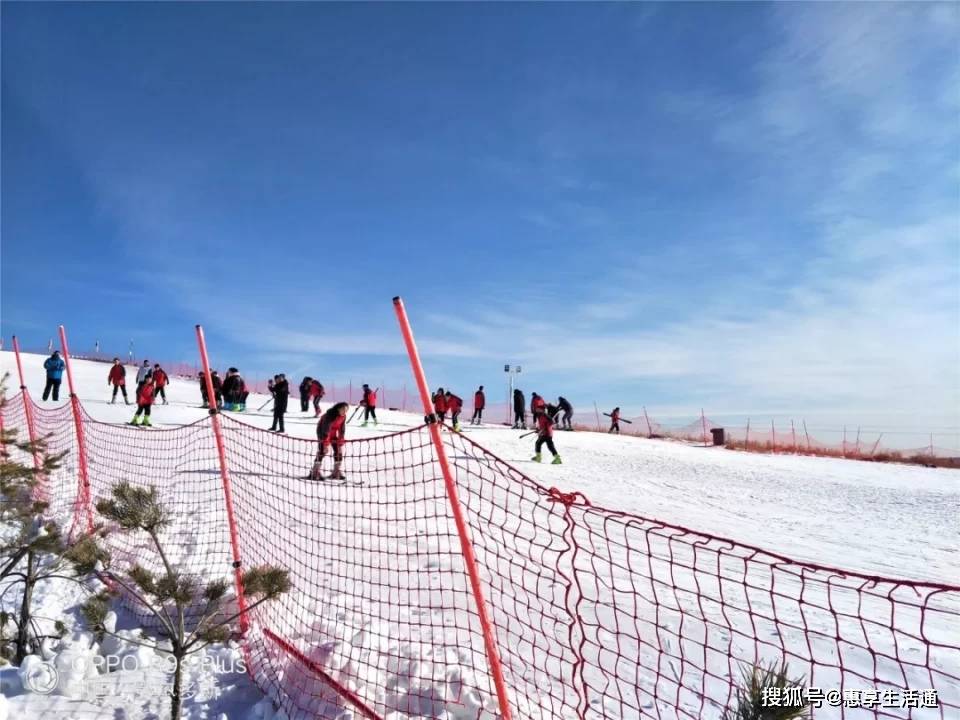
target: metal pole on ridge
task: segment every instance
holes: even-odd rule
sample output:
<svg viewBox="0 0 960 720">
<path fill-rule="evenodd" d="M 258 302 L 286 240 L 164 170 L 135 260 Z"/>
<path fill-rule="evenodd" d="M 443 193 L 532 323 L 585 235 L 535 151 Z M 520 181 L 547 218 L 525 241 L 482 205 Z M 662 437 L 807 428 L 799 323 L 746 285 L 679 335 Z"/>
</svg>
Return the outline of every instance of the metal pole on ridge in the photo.
<svg viewBox="0 0 960 720">
<path fill-rule="evenodd" d="M 402 300 L 399 296 L 392 299 L 421 399 L 426 421 L 444 478 L 449 502 L 454 518 L 481 626 L 487 656 L 497 693 L 502 720 L 511 720 L 512 715 L 494 631 L 488 612 L 469 532 L 441 436 L 441 430 L 434 412 L 424 372 Z"/>
<path fill-rule="evenodd" d="M 32 444 L 36 441 L 36 434 L 34 421 L 32 404 L 25 381 L 23 372 L 18 339 L 14 334 L 12 341 L 20 382 L 20 387 L 26 419 L 29 439 Z M 40 459 L 36 452 L 33 452 L 33 458 L 35 469 L 39 470 L 40 466 Z"/>
<path fill-rule="evenodd" d="M 66 369 L 77 438 L 78 448 L 78 461 L 81 485 L 80 492 L 78 496 L 78 503 L 82 502 L 86 515 L 88 533 L 92 532 L 93 528 L 88 469 L 81 409 L 79 399 L 76 394 L 72 374 L 72 369 L 64 325 L 59 325 L 59 333 Z"/>
<path fill-rule="evenodd" d="M 247 615 L 246 600 L 244 596 L 238 536 L 233 510 L 232 495 L 224 442 L 218 411 L 215 401 L 210 407 L 209 412 L 216 442 L 230 535 L 238 610 L 241 635 L 247 632 L 249 622 Z M 215 398 L 203 330 L 200 325 L 196 325 L 196 333 L 207 392 L 207 397 L 211 399 Z"/>
</svg>

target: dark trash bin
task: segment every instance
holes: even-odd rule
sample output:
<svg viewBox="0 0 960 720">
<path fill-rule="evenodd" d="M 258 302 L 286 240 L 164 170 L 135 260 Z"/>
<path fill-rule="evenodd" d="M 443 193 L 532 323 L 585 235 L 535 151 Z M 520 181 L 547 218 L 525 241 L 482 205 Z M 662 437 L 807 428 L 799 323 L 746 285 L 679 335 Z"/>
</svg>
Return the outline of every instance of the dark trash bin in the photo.
<svg viewBox="0 0 960 720">
<path fill-rule="evenodd" d="M 712 435 L 713 441 L 713 446 L 723 446 L 725 443 L 725 433 L 724 428 L 712 428 L 710 431 Z"/>
</svg>

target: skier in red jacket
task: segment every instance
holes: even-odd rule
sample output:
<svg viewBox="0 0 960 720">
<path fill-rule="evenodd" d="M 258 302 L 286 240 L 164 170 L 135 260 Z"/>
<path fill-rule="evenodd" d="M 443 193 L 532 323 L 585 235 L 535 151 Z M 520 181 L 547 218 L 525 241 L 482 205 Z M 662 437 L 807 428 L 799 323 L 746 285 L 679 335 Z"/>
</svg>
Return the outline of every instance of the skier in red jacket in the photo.
<svg viewBox="0 0 960 720">
<path fill-rule="evenodd" d="M 610 414 L 611 421 L 611 425 L 608 433 L 616 432 L 618 435 L 620 432 L 620 428 L 619 424 L 620 416 L 620 408 L 616 407 Z"/>
<path fill-rule="evenodd" d="M 376 416 L 376 408 L 377 398 L 376 391 L 370 389 L 369 385 L 363 384 L 363 397 L 360 404 L 364 408 L 364 415 L 362 427 L 366 427 L 370 418 L 372 418 L 375 427 L 378 423 Z"/>
<path fill-rule="evenodd" d="M 475 393 L 474 404 L 474 413 L 470 424 L 480 425 L 482 422 L 482 413 L 485 407 L 485 398 L 484 387 L 481 385 Z"/>
<path fill-rule="evenodd" d="M 137 400 L 138 408 L 130 424 L 151 427 L 150 416 L 151 407 L 154 402 L 154 381 L 151 373 L 147 373 L 143 384 L 137 394 Z M 138 423 L 138 419 L 142 413 L 143 415 L 142 423 Z"/>
<path fill-rule="evenodd" d="M 334 468 L 329 479 L 345 479 L 341 467 L 343 457 L 342 450 L 345 443 L 345 432 L 348 403 L 342 402 L 335 404 L 325 412 L 318 423 L 317 430 L 317 435 L 320 446 L 309 479 L 316 480 L 322 479 L 321 464 L 329 449 L 333 446 L 334 456 Z"/>
<path fill-rule="evenodd" d="M 154 367 L 153 376 L 155 387 L 155 396 L 163 399 L 162 400 L 164 405 L 168 404 L 164 388 L 169 383 L 169 379 L 166 373 L 157 362 Z"/>
<path fill-rule="evenodd" d="M 433 400 L 435 412 L 439 420 L 442 424 L 445 420 L 447 408 L 446 400 L 446 396 L 442 387 L 433 395 Z"/>
<path fill-rule="evenodd" d="M 311 379 L 308 393 L 313 405 L 316 417 L 321 414 L 320 405 L 319 407 L 320 401 L 324 396 L 325 392 L 323 385 L 317 380 Z"/>
<path fill-rule="evenodd" d="M 460 431 L 459 416 L 462 410 L 463 402 L 461 398 L 448 390 L 445 394 L 445 397 L 447 409 L 451 413 L 452 427 L 455 433 Z"/>
<path fill-rule="evenodd" d="M 117 395 L 118 389 L 122 392 L 125 404 L 130 404 L 127 395 L 125 385 L 126 369 L 118 358 L 113 358 L 113 364 L 108 375 L 108 386 L 112 384 L 113 388 L 111 404 L 115 403 Z"/>
<path fill-rule="evenodd" d="M 545 406 L 543 413 L 541 411 L 536 417 L 538 435 L 535 447 L 535 454 L 532 459 L 535 462 L 541 462 L 541 449 L 545 443 L 553 456 L 552 464 L 563 464 L 553 442 L 553 429 L 554 423 L 552 416 L 557 413 L 555 408 L 551 414 Z"/>
<path fill-rule="evenodd" d="M 531 398 L 531 414 L 532 414 L 534 423 L 536 423 L 538 416 L 544 412 L 546 408 L 546 403 L 543 397 L 534 392 Z"/>
</svg>

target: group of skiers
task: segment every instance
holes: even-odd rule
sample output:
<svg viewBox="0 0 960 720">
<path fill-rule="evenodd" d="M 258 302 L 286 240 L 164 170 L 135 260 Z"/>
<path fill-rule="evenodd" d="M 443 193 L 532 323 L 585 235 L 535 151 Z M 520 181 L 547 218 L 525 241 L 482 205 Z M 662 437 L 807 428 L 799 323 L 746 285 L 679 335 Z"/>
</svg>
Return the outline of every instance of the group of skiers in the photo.
<svg viewBox="0 0 960 720">
<path fill-rule="evenodd" d="M 333 447 L 335 466 L 330 478 L 343 479 L 341 466 L 348 402 L 336 403 L 321 416 L 320 402 L 325 394 L 324 385 L 307 375 L 299 385 L 301 412 L 308 412 L 312 403 L 315 417 L 320 417 L 317 429 L 320 446 L 311 476 L 320 480 L 320 462 Z M 553 441 L 553 431 L 559 419 L 559 429 L 572 430 L 573 406 L 561 395 L 556 404 L 548 404 L 541 395 L 533 392 L 529 407 L 536 436 L 534 461 L 540 463 L 544 444 L 553 456 L 553 465 L 562 463 Z M 130 425 L 151 426 L 151 408 L 158 398 L 167 405 L 165 389 L 170 379 L 158 363 L 151 366 L 147 359 L 137 371 L 136 412 Z M 222 381 L 216 370 L 210 372 L 216 408 L 244 412 L 249 391 L 237 368 L 231 366 Z M 450 391 L 439 387 L 432 397 L 435 414 L 440 423 L 445 423 L 449 412 L 453 432 L 460 432 L 460 415 L 463 409 L 463 399 Z M 285 375 L 280 373 L 267 382 L 273 401 L 273 422 L 269 431 L 284 433 L 284 416 L 287 410 L 290 387 Z M 65 362 L 56 350 L 44 363 L 46 383 L 43 393 L 44 402 L 51 396 L 57 402 Z M 115 357 L 107 378 L 108 386 L 114 387 L 110 403 L 116 402 L 118 392 L 122 393 L 125 404 L 130 404 L 126 389 L 126 367 Z M 378 424 L 376 414 L 377 392 L 364 383 L 360 407 L 364 407 L 363 428 L 371 422 Z M 516 388 L 513 393 L 514 429 L 527 429 L 524 392 Z M 483 385 L 474 393 L 474 410 L 470 425 L 481 425 L 486 402 Z M 617 406 L 608 416 L 612 420 L 608 432 L 620 434 L 620 410 Z M 202 371 L 199 375 L 203 408 L 211 406 L 207 388 Z"/>
<path fill-rule="evenodd" d="M 556 405 L 549 406 L 553 410 L 548 414 L 555 423 L 562 410 L 563 414 L 559 419 L 561 429 L 572 430 L 573 407 L 566 398 L 560 396 Z M 521 390 L 515 389 L 513 395 L 514 420 L 513 429 L 526 429 L 526 414 L 525 397 Z M 531 398 L 530 412 L 535 425 L 538 415 L 547 410 L 548 406 L 544 398 L 533 391 Z"/>
</svg>

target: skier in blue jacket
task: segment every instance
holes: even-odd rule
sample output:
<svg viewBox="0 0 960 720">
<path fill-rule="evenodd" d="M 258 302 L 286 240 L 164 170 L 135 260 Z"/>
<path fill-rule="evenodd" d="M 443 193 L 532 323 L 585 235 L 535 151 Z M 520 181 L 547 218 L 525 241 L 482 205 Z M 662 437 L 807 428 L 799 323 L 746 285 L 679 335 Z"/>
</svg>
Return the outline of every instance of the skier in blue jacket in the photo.
<svg viewBox="0 0 960 720">
<path fill-rule="evenodd" d="M 46 371 L 46 384 L 43 393 L 42 398 L 45 402 L 52 391 L 52 399 L 58 402 L 59 391 L 65 364 L 58 351 L 54 351 L 52 355 L 44 363 L 44 367 Z"/>
</svg>

